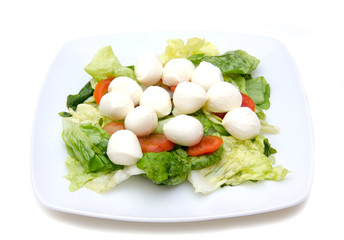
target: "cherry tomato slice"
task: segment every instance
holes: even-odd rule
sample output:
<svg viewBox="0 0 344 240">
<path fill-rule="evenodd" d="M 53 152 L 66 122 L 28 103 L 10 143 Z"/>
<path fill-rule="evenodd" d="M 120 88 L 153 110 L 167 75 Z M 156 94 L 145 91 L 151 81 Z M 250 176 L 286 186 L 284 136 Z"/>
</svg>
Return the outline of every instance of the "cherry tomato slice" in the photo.
<svg viewBox="0 0 344 240">
<path fill-rule="evenodd" d="M 113 79 L 109 77 L 109 78 L 102 80 L 95 86 L 94 94 L 93 95 L 96 102 L 99 105 L 101 98 L 107 93 L 108 87 Z"/>
<path fill-rule="evenodd" d="M 125 128 L 124 124 L 119 122 L 114 121 L 112 122 L 111 122 L 105 125 L 103 128 L 105 130 L 111 135 L 117 131 L 120 130 L 124 130 Z"/>
<path fill-rule="evenodd" d="M 152 133 L 151 135 L 144 137 L 138 137 L 141 147 L 143 153 L 152 152 L 162 152 L 171 150 L 174 146 L 174 143 L 173 143 L 167 139 L 165 135 L 160 133 Z"/>
<path fill-rule="evenodd" d="M 213 152 L 219 148 L 222 144 L 223 142 L 222 138 L 215 136 L 207 135 L 209 136 L 204 136 L 201 141 L 197 145 L 193 146 L 187 148 L 187 154 L 190 156 L 195 156 L 212 153 Z"/>
</svg>

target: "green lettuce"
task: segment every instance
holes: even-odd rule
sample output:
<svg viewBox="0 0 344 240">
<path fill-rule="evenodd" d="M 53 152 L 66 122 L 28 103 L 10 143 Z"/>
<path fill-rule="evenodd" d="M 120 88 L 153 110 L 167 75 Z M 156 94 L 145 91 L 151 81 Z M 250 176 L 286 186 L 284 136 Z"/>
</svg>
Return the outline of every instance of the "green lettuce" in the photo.
<svg viewBox="0 0 344 240">
<path fill-rule="evenodd" d="M 205 168 L 213 165 L 220 161 L 222 157 L 223 150 L 222 146 L 210 154 L 206 154 L 197 156 L 190 156 L 189 159 L 191 166 L 191 170 L 197 170 Z"/>
<path fill-rule="evenodd" d="M 186 45 L 182 39 L 168 39 L 167 41 L 167 45 L 165 49 L 165 51 L 160 57 L 161 60 L 163 64 L 165 64 L 172 59 L 177 58 L 187 58 L 195 54 L 203 54 L 211 56 L 218 55 L 219 53 L 218 49 L 215 46 L 215 45 L 202 39 L 195 37 L 196 38 L 191 38 L 187 40 Z"/>
<path fill-rule="evenodd" d="M 107 171 L 114 170 L 122 168 L 122 166 L 117 165 L 111 162 L 108 158 L 106 154 L 107 146 L 110 135 L 103 129 L 98 124 L 86 123 L 80 123 L 76 121 L 71 118 L 62 118 L 63 127 L 62 138 L 66 145 L 67 151 L 70 156 L 75 159 L 78 160 L 87 173 L 92 172 Z"/>
<path fill-rule="evenodd" d="M 244 77 L 240 74 L 228 74 L 223 76 L 225 82 L 228 82 L 234 85 L 238 88 L 241 93 L 247 94 L 246 91 L 246 78 Z"/>
<path fill-rule="evenodd" d="M 65 177 L 66 179 L 70 181 L 69 189 L 72 193 L 73 192 L 83 187 L 88 182 L 98 177 L 99 177 L 103 176 L 109 173 L 107 172 L 86 172 L 84 168 L 79 161 L 73 158 L 69 157 L 68 156 L 65 162 L 65 163 L 68 169 L 68 173 Z"/>
<path fill-rule="evenodd" d="M 214 133 L 218 133 L 222 135 L 226 136 L 230 135 L 222 125 L 217 119 L 215 115 L 213 116 L 208 112 L 201 110 L 200 110 L 195 113 L 192 114 L 192 117 L 193 116 L 200 121 L 203 127 L 204 131 L 204 135 L 213 135 Z M 207 112 L 207 116 L 206 114 Z"/>
<path fill-rule="evenodd" d="M 151 180 L 158 185 L 175 185 L 179 184 L 183 182 L 187 179 L 188 175 L 191 170 L 197 170 L 203 168 L 208 167 L 220 161 L 222 156 L 222 147 L 219 148 L 211 154 L 207 154 L 196 156 L 188 156 L 186 151 L 183 147 L 179 146 L 174 149 L 170 151 L 166 152 L 154 153 L 144 153 L 142 158 L 137 163 L 137 167 L 145 172 L 147 177 Z"/>
<path fill-rule="evenodd" d="M 191 169 L 191 165 L 188 159 L 186 152 L 180 149 L 175 150 L 177 151 L 169 152 L 164 152 L 156 153 L 152 152 L 148 153 L 144 153 L 142 158 L 137 162 L 137 167 L 145 172 L 148 178 L 158 185 L 175 185 L 179 184 L 183 182 L 187 179 L 188 174 Z"/>
<path fill-rule="evenodd" d="M 190 172 L 188 179 L 194 187 L 196 192 L 198 192 L 206 194 L 214 191 L 219 188 L 227 185 L 232 186 L 238 185 L 246 181 L 273 180 L 277 181 L 285 178 L 289 171 L 282 166 L 278 166 L 274 167 L 272 162 L 266 154 L 266 146 L 265 137 L 259 134 L 253 141 L 249 140 L 238 140 L 230 136 L 222 136 L 224 142 L 223 147 L 222 159 L 217 163 L 209 167 L 199 170 L 194 170 Z"/>
<path fill-rule="evenodd" d="M 270 86 L 267 82 L 264 77 L 259 77 L 251 79 L 250 79 L 246 81 L 245 88 L 247 95 L 249 95 L 256 105 L 265 110 L 269 109 L 270 105 L 270 100 L 269 102 L 270 94 Z"/>
<path fill-rule="evenodd" d="M 109 76 L 112 77 L 126 76 L 136 80 L 136 77 L 133 70 L 130 68 L 122 66 L 118 59 L 114 54 L 111 46 L 107 46 L 100 49 L 96 54 L 90 63 L 86 66 L 84 70 L 96 80 L 99 81 L 108 78 Z"/>
<path fill-rule="evenodd" d="M 210 56 L 203 54 L 197 54 L 187 58 L 191 61 L 197 66 L 203 61 L 209 62 L 218 67 L 221 71 L 223 75 L 232 73 L 237 74 L 249 74 L 256 69 L 260 61 L 246 52 L 242 50 L 237 50 L 231 51 L 225 53 L 221 55 L 214 56 Z"/>
<path fill-rule="evenodd" d="M 119 170 L 109 172 L 109 173 L 98 176 L 95 178 L 89 180 L 85 185 L 85 187 L 96 192 L 101 193 L 109 190 L 113 188 L 122 182 L 128 179 L 132 176 L 144 174 L 144 173 L 145 172 L 140 169 L 139 170 L 135 164 L 134 165 L 124 166 L 124 168 Z"/>
<path fill-rule="evenodd" d="M 87 188 L 93 191 L 100 193 L 105 192 L 113 188 L 122 182 L 126 180 L 132 176 L 137 175 L 143 174 L 144 172 L 136 167 L 136 165 L 125 166 L 123 169 L 113 171 L 91 172 L 90 173 L 85 171 L 80 162 L 73 158 L 67 157 L 65 163 L 69 171 L 65 178 L 70 181 L 69 190 L 73 192 L 85 186 Z"/>
</svg>

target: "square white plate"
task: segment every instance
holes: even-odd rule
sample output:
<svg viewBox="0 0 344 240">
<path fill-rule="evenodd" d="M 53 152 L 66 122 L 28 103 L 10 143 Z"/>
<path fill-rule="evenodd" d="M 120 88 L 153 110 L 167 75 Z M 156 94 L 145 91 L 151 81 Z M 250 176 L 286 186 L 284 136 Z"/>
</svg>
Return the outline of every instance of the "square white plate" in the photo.
<svg viewBox="0 0 344 240">
<path fill-rule="evenodd" d="M 260 36 L 229 33 L 207 32 L 154 32 L 150 33 L 132 33 L 85 38 L 69 42 L 60 51 L 52 64 L 42 88 L 36 112 L 32 140 L 31 170 L 34 190 L 40 202 L 47 207 L 59 211 L 102 218 L 130 221 L 155 222 L 172 222 L 195 221 L 241 216 L 277 210 L 299 204 L 307 198 L 311 186 L 313 167 L 313 141 L 312 124 L 306 97 L 297 69 L 286 48 L 277 40 Z M 281 128 L 280 135 L 268 135 L 272 147 L 277 148 L 276 164 L 281 164 L 292 172 L 281 182 L 267 181 L 255 183 L 247 183 L 234 187 L 226 187 L 208 195 L 195 194 L 192 186 L 187 182 L 174 187 L 158 186 L 139 176 L 133 177 L 105 194 L 98 194 L 85 188 L 72 193 L 68 190 L 69 182 L 63 177 L 67 172 L 64 162 L 67 154 L 61 135 L 62 134 L 61 119 L 57 113 L 66 110 L 66 98 L 68 94 L 75 94 L 90 80 L 90 76 L 83 70 L 100 48 L 107 45 L 111 45 L 115 54 L 123 65 L 133 65 L 138 55 L 144 50 L 153 50 L 158 54 L 162 54 L 166 46 L 166 40 L 172 38 L 181 38 L 185 40 L 192 37 L 200 37 L 212 42 L 223 53 L 230 50 L 242 49 L 261 60 L 253 76 L 264 76 L 271 85 L 271 108 L 266 112 L 268 122 Z"/>
</svg>

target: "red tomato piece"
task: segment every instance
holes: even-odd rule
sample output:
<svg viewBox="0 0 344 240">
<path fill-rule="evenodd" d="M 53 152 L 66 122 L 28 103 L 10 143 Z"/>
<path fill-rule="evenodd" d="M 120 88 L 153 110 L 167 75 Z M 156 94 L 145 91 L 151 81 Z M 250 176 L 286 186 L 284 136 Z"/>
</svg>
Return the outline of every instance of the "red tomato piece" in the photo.
<svg viewBox="0 0 344 240">
<path fill-rule="evenodd" d="M 215 136 L 207 135 L 209 136 L 204 136 L 201 141 L 197 145 L 193 146 L 187 148 L 187 154 L 190 156 L 195 156 L 212 153 L 213 152 L 219 148 L 222 144 L 223 142 L 222 138 Z"/>
<path fill-rule="evenodd" d="M 117 131 L 122 130 L 126 129 L 125 128 L 124 124 L 120 122 L 112 121 L 114 122 L 111 122 L 105 125 L 103 128 L 105 130 L 111 135 Z"/>
<path fill-rule="evenodd" d="M 164 134 L 158 133 L 152 133 L 151 135 L 144 137 L 138 137 L 141 147 L 143 153 L 152 152 L 162 152 L 171 150 L 174 146 L 174 143 L 173 143 L 167 139 L 167 138 Z"/>
<path fill-rule="evenodd" d="M 214 114 L 222 119 L 224 118 L 224 117 L 227 113 L 228 112 L 225 112 L 221 113 L 214 113 Z"/>
<path fill-rule="evenodd" d="M 174 92 L 177 86 L 170 86 L 171 91 Z"/>
<path fill-rule="evenodd" d="M 254 113 L 255 109 L 255 104 L 253 100 L 249 96 L 242 93 L 241 92 L 242 98 L 242 103 L 241 107 L 249 107 Z"/>
<path fill-rule="evenodd" d="M 102 80 L 95 86 L 94 94 L 93 95 L 97 104 L 99 105 L 101 98 L 107 93 L 108 87 L 113 79 L 114 78 L 110 77 L 109 78 Z"/>
</svg>

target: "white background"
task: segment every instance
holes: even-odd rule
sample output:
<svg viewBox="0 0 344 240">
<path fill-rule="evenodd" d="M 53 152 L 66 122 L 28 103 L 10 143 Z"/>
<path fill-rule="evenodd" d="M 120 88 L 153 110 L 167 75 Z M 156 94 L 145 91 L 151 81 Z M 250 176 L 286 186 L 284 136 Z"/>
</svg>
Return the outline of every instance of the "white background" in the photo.
<svg viewBox="0 0 344 240">
<path fill-rule="evenodd" d="M 130 239 L 134 237 L 146 239 L 171 239 L 191 237 L 242 239 L 292 239 L 322 237 L 337 239 L 343 235 L 341 218 L 344 213 L 343 180 L 344 164 L 343 147 L 344 119 L 342 115 L 344 90 L 343 67 L 344 62 L 343 5 L 340 1 L 308 0 L 271 1 L 263 0 L 259 1 L 179 0 L 170 1 L 136 0 L 109 1 L 101 0 L 97 1 L 79 0 L 40 1 L 36 0 L 28 1 L 0 1 L 0 38 L 1 124 L 0 205 L 1 235 L 8 239 L 26 238 L 45 239 Z M 31 134 L 34 114 L 39 92 L 50 65 L 60 48 L 68 41 L 89 36 L 130 32 L 160 31 L 161 30 L 180 30 L 219 31 L 258 34 L 278 39 L 287 47 L 298 67 L 308 98 L 313 121 L 315 150 L 315 164 L 313 184 L 309 198 L 300 205 L 279 211 L 244 217 L 192 223 L 137 223 L 98 219 L 56 212 L 45 208 L 37 200 L 32 189 L 30 171 L 30 154 Z"/>
</svg>

